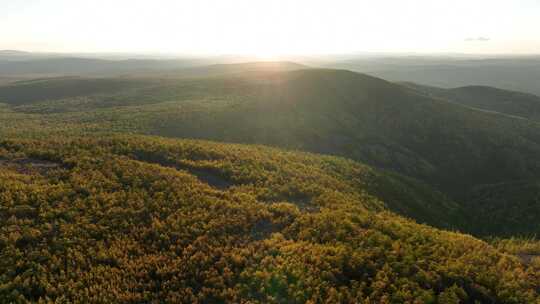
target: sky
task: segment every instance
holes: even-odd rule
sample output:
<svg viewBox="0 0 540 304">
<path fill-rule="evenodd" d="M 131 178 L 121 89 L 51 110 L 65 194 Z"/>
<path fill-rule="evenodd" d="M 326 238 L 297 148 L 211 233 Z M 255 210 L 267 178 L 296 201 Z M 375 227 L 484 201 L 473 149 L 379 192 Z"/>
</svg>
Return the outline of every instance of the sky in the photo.
<svg viewBox="0 0 540 304">
<path fill-rule="evenodd" d="M 47 52 L 120 52 L 198 54 L 244 54 L 265 57 L 307 54 L 343 54 L 363 52 L 428 53 L 529 54 L 540 53 L 540 0 L 411 0 L 405 1 L 391 0 L 330 0 L 326 1 L 312 0 L 128 0 L 0 0 L 0 49 L 12 49 Z"/>
</svg>

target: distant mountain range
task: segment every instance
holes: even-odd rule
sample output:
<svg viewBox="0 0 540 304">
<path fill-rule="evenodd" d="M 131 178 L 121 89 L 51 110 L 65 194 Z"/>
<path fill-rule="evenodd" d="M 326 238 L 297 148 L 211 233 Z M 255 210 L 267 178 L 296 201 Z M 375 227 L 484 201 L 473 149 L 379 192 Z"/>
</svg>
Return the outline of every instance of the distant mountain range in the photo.
<svg viewBox="0 0 540 304">
<path fill-rule="evenodd" d="M 19 76 L 23 77 L 29 75 L 37 77 L 50 76 L 103 75 L 107 76 L 134 73 L 140 73 L 157 70 L 163 71 L 185 67 L 189 67 L 202 64 L 192 59 L 182 60 L 163 60 L 141 59 L 115 60 L 108 60 L 92 58 L 64 57 L 46 58 L 37 57 L 29 60 L 10 60 L 0 61 L 0 76 Z"/>
<path fill-rule="evenodd" d="M 452 88 L 466 86 L 489 86 L 509 90 L 525 92 L 540 95 L 540 56 L 496 56 L 472 57 L 432 56 L 404 56 L 400 57 L 382 56 L 375 57 L 359 57 L 342 60 L 329 60 L 324 63 L 325 67 L 342 68 L 370 74 L 391 81 L 407 81 L 425 85 Z"/>
<path fill-rule="evenodd" d="M 285 61 L 293 61 L 310 67 L 339 68 L 364 73 L 395 82 L 411 82 L 423 85 L 450 88 L 469 86 L 485 86 L 540 95 L 540 56 L 460 56 L 456 55 L 436 56 L 392 56 L 375 54 L 368 56 L 300 56 L 281 59 Z M 111 54 L 89 54 L 34 53 L 11 50 L 0 51 L 0 78 L 15 78 L 24 79 L 40 77 L 79 76 L 107 76 L 132 75 L 141 76 L 145 74 L 151 77 L 163 76 L 174 77 L 180 69 L 197 67 L 206 68 L 213 64 L 243 63 L 257 60 L 248 56 L 210 56 L 206 57 L 171 55 Z M 182 72 L 187 74 L 188 70 Z"/>
<path fill-rule="evenodd" d="M 0 50 L 0 56 L 7 55 L 28 55 L 31 53 L 22 51 L 16 50 Z"/>
</svg>

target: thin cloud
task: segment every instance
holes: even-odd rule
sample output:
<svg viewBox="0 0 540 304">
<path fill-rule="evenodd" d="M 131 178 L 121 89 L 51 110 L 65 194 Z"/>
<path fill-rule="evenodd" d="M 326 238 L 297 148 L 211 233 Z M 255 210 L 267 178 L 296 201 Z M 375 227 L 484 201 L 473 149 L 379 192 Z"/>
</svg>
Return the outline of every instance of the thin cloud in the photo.
<svg viewBox="0 0 540 304">
<path fill-rule="evenodd" d="M 488 37 L 468 37 L 470 38 L 466 38 L 465 41 L 470 42 L 486 42 L 492 40 Z"/>
</svg>

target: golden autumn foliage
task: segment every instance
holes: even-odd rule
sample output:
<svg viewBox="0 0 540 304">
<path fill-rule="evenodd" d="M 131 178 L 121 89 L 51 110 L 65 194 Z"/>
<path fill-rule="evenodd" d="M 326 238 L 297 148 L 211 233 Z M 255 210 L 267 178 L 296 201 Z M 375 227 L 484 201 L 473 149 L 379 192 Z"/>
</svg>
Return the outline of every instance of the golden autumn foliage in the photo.
<svg viewBox="0 0 540 304">
<path fill-rule="evenodd" d="M 377 195 L 383 176 L 366 166 L 339 158 L 260 147 L 185 140 L 172 140 L 124 135 L 101 139 L 9 140 L 0 142 L 0 302 L 5 303 L 224 303 L 540 303 L 540 264 L 524 263 L 515 256 L 465 234 L 440 230 L 417 223 L 388 211 L 386 202 Z"/>
</svg>

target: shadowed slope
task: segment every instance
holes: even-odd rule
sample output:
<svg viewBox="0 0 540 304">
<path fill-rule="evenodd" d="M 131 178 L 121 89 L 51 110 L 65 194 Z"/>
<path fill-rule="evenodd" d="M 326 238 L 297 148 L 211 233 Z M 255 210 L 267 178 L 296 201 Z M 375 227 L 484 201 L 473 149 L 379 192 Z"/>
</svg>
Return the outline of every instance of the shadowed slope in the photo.
<svg viewBox="0 0 540 304">
<path fill-rule="evenodd" d="M 529 119 L 537 121 L 540 121 L 540 97 L 535 95 L 512 91 L 503 90 L 491 87 L 479 86 L 469 86 L 450 89 L 444 89 L 435 87 L 423 86 L 411 83 L 404 84 L 415 89 L 429 96 L 446 100 L 467 106 L 501 113 Z"/>
</svg>

